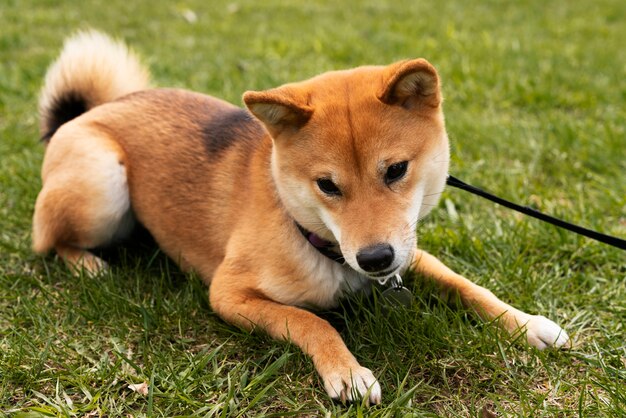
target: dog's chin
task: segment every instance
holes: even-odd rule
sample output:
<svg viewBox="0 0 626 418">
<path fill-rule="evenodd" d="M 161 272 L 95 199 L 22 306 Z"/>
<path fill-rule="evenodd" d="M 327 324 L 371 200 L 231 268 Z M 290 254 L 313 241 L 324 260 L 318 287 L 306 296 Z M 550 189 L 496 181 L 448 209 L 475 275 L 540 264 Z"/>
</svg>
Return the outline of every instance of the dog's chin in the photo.
<svg viewBox="0 0 626 418">
<path fill-rule="evenodd" d="M 397 274 L 400 270 L 400 266 L 396 266 L 387 270 L 379 272 L 369 273 L 364 272 L 363 274 L 370 280 L 379 282 L 383 283 L 387 281 L 392 277 Z"/>
</svg>

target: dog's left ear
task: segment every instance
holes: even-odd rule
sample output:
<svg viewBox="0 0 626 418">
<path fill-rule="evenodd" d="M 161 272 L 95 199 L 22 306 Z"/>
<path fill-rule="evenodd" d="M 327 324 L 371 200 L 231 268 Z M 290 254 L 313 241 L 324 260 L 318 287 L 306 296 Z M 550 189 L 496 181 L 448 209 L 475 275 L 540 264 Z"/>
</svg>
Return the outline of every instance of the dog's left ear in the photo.
<svg viewBox="0 0 626 418">
<path fill-rule="evenodd" d="M 383 80 L 383 87 L 381 92 L 378 97 L 382 102 L 392 105 L 399 105 L 409 109 L 437 108 L 441 103 L 441 96 L 439 78 L 436 70 L 427 60 L 419 59 L 403 61 L 390 65 L 386 70 Z"/>
<path fill-rule="evenodd" d="M 262 121 L 274 139 L 282 132 L 287 129 L 296 130 L 305 125 L 313 114 L 313 108 L 305 104 L 301 104 L 296 96 L 295 92 L 290 92 L 284 87 L 259 92 L 253 91 L 244 92 L 243 99 L 244 103 L 253 115 Z"/>
</svg>

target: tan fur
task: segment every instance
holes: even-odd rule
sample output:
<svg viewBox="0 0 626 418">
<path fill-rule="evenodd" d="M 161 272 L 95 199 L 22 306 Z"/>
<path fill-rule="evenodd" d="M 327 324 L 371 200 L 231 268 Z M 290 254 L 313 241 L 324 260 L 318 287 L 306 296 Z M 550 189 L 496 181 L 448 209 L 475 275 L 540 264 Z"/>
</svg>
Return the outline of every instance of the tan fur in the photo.
<svg viewBox="0 0 626 418">
<path fill-rule="evenodd" d="M 87 250 L 124 236 L 133 217 L 150 231 L 163 250 L 184 268 L 197 271 L 209 286 L 211 307 L 226 321 L 248 329 L 261 328 L 275 338 L 291 340 L 310 355 L 330 396 L 349 400 L 366 395 L 370 403 L 381 402 L 381 388 L 370 370 L 362 368 L 329 323 L 303 308 L 332 307 L 347 293 L 368 290 L 375 278 L 362 268 L 357 256 L 366 247 L 387 242 L 395 251 L 390 275 L 412 268 L 457 293 L 466 304 L 488 320 L 502 316 L 501 324 L 511 333 L 526 331 L 529 343 L 540 348 L 563 345 L 568 337 L 557 325 L 544 318 L 523 313 L 497 299 L 492 293 L 456 274 L 432 256 L 416 248 L 415 223 L 430 211 L 444 187 L 449 158 L 438 73 L 427 61 L 422 59 L 399 62 L 386 67 L 365 67 L 323 74 L 312 79 L 262 92 L 247 92 L 243 99 L 254 116 L 218 99 L 180 90 L 145 90 L 102 104 L 62 126 L 50 140 L 43 167 L 44 186 L 37 200 L 33 229 L 34 249 L 42 253 L 54 247 L 70 266 L 96 273 L 104 264 Z M 338 245 L 348 262 L 343 266 L 321 255 L 299 232 L 295 223 Z M 52 69 L 46 80 L 45 96 L 55 97 L 82 80 L 81 67 L 74 67 L 60 82 Z M 384 181 L 388 167 L 408 160 L 406 175 L 389 185 Z M 341 196 L 328 196 L 316 185 L 319 178 L 331 179 L 341 190 Z M 116 43 L 101 48 L 97 59 L 115 67 Z M 104 74 L 94 78 L 92 97 L 115 97 L 106 90 Z M 56 66 L 66 68 L 64 57 L 76 57 L 71 40 Z M 141 77 L 126 87 L 131 92 L 144 85 Z"/>
</svg>

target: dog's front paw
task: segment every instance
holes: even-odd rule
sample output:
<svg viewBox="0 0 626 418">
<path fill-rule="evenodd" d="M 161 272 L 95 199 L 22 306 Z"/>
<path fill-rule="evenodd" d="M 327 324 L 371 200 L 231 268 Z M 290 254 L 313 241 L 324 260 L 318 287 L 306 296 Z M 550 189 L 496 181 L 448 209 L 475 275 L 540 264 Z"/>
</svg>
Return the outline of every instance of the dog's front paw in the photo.
<svg viewBox="0 0 626 418">
<path fill-rule="evenodd" d="M 533 314 L 525 325 L 527 341 L 531 345 L 541 350 L 550 347 L 560 347 L 564 346 L 569 347 L 572 345 L 568 335 L 562 328 L 552 321 L 543 316 Z"/>
<path fill-rule="evenodd" d="M 325 389 L 331 398 L 340 400 L 343 402 L 361 399 L 367 396 L 367 404 L 380 404 L 382 395 L 380 385 L 370 370 L 364 367 L 357 366 L 355 367 L 342 367 L 332 371 L 323 377 Z"/>
</svg>

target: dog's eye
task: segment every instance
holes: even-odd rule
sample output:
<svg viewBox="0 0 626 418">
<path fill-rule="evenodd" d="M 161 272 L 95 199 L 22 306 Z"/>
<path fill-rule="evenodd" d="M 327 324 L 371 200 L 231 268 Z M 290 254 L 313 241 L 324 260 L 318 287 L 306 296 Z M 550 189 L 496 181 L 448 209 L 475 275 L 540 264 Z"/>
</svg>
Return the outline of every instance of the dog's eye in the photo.
<svg viewBox="0 0 626 418">
<path fill-rule="evenodd" d="M 402 162 L 393 164 L 394 165 L 389 166 L 385 175 L 385 183 L 390 184 L 402 178 L 406 173 L 408 164 L 407 160 Z"/>
<path fill-rule="evenodd" d="M 341 191 L 339 189 L 332 180 L 323 178 L 316 181 L 317 185 L 322 192 L 328 195 L 333 196 L 337 196 L 341 195 Z"/>
</svg>

